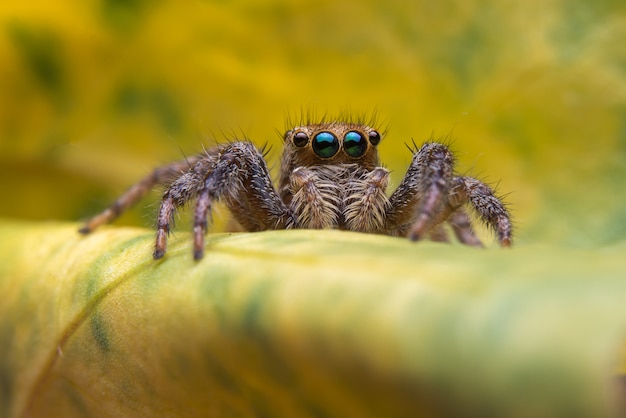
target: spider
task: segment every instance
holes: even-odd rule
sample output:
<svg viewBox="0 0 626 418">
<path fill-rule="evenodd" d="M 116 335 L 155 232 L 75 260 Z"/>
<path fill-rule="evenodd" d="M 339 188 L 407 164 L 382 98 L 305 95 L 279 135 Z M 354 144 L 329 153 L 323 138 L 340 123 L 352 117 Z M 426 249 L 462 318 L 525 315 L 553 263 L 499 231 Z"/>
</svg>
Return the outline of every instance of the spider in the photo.
<svg viewBox="0 0 626 418">
<path fill-rule="evenodd" d="M 196 260 L 203 258 L 205 234 L 208 228 L 207 220 L 214 202 L 223 201 L 239 225 L 246 231 L 293 229 L 321 229 L 328 228 L 408 237 L 412 241 L 428 238 L 438 241 L 449 241 L 443 224 L 448 223 L 459 241 L 466 245 L 483 246 L 473 230 L 466 206 L 472 207 L 483 222 L 491 228 L 502 247 L 510 247 L 512 240 L 512 222 L 506 207 L 489 186 L 474 178 L 454 174 L 454 156 L 447 146 L 436 142 L 426 142 L 420 147 L 409 147 L 413 154 L 411 163 L 402 181 L 393 193 L 386 195 L 390 172 L 379 164 L 377 148 L 382 138 L 379 131 L 362 123 L 331 121 L 293 127 L 285 133 L 278 188 L 273 185 L 263 149 L 259 150 L 250 141 L 239 141 L 216 147 L 196 156 L 158 168 L 128 190 L 106 210 L 88 220 L 80 232 L 86 234 L 103 224 L 110 222 L 143 197 L 157 184 L 169 184 L 163 195 L 158 216 L 154 259 L 161 259 L 166 251 L 166 242 L 175 211 L 195 198 L 195 213 L 193 225 L 193 255 Z"/>
</svg>

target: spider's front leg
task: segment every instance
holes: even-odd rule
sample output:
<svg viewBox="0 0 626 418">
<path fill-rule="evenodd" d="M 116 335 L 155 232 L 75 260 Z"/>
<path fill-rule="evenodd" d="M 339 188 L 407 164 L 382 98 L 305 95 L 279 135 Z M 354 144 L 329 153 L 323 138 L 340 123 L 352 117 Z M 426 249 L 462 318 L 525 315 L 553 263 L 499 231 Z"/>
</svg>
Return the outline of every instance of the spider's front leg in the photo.
<svg viewBox="0 0 626 418">
<path fill-rule="evenodd" d="M 454 155 L 444 144 L 430 142 L 425 144 L 414 154 L 412 162 L 403 180 L 390 198 L 391 208 L 388 215 L 388 229 L 397 233 L 408 235 L 411 240 L 420 240 L 428 234 L 441 232 L 439 225 L 443 222 L 450 223 L 458 239 L 466 245 L 482 246 L 472 229 L 471 222 L 463 207 L 469 203 L 485 223 L 494 230 L 501 246 L 508 247 L 511 243 L 512 226 L 510 217 L 505 206 L 494 194 L 493 190 L 483 183 L 470 177 L 454 177 Z"/>
<path fill-rule="evenodd" d="M 164 193 L 158 216 L 156 241 L 153 255 L 156 260 L 165 255 L 167 237 L 175 210 L 193 198 L 197 198 L 194 219 L 194 259 L 202 259 L 204 247 L 204 236 L 207 230 L 207 219 L 214 201 L 223 200 L 237 221 L 248 231 L 257 231 L 269 229 L 284 229 L 293 226 L 293 215 L 280 198 L 273 187 L 268 169 L 261 153 L 250 142 L 234 142 L 216 151 L 212 150 L 186 173 L 175 181 L 171 185 Z"/>
</svg>

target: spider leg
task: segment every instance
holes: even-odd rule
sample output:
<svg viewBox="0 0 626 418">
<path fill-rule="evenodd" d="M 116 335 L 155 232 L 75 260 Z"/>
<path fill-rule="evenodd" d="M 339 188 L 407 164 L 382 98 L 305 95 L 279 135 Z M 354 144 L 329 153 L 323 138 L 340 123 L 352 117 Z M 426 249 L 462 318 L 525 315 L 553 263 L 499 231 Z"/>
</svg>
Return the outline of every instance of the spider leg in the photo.
<svg viewBox="0 0 626 418">
<path fill-rule="evenodd" d="M 387 229 L 398 234 L 407 234 L 411 240 L 419 240 L 425 236 L 449 215 L 444 211 L 452 177 L 454 160 L 452 153 L 444 144 L 430 142 L 423 145 L 414 155 L 410 166 L 403 180 L 390 198 L 391 207 L 388 213 L 387 222 Z"/>
<path fill-rule="evenodd" d="M 442 222 L 449 222 L 457 238 L 464 244 L 475 246 L 483 246 L 472 229 L 469 217 L 462 207 L 466 204 L 470 204 L 486 224 L 493 229 L 501 245 L 505 247 L 511 246 L 512 225 L 509 213 L 504 205 L 494 194 L 493 190 L 479 180 L 469 177 L 453 177 L 454 158 L 450 150 L 444 145 L 436 143 L 425 143 L 415 154 L 405 177 L 390 198 L 391 208 L 388 213 L 387 231 L 397 234 L 407 234 L 411 240 L 419 240 L 431 233 L 438 237 L 437 229 Z"/>
<path fill-rule="evenodd" d="M 209 155 L 199 161 L 188 171 L 173 182 L 164 192 L 157 219 L 157 231 L 155 249 L 153 256 L 157 260 L 165 255 L 167 237 L 170 231 L 170 225 L 174 216 L 176 209 L 197 196 L 201 190 L 205 175 L 211 168 L 216 157 Z"/>
<path fill-rule="evenodd" d="M 235 142 L 207 155 L 188 172 L 175 181 L 165 192 L 158 216 L 157 235 L 153 256 L 157 260 L 165 255 L 167 238 L 171 221 L 176 208 L 197 197 L 196 208 L 194 219 L 194 258 L 197 260 L 203 257 L 204 235 L 207 229 L 207 217 L 210 213 L 213 201 L 223 200 L 237 221 L 248 231 L 258 231 L 268 229 L 285 229 L 294 226 L 293 214 L 282 201 L 272 185 L 270 174 L 262 155 L 250 142 Z"/>
<path fill-rule="evenodd" d="M 444 229 L 442 225 L 436 225 L 429 233 L 429 239 L 436 242 L 446 242 L 446 243 L 450 241 L 449 238 L 447 231 Z"/>
<path fill-rule="evenodd" d="M 199 160 L 202 156 L 193 156 L 185 160 L 172 163 L 155 169 L 147 176 L 131 187 L 106 209 L 102 212 L 89 219 L 79 231 L 80 233 L 87 234 L 102 225 L 113 221 L 129 208 L 148 194 L 156 185 L 163 184 L 169 181 L 174 177 L 187 170 Z"/>
<path fill-rule="evenodd" d="M 459 208 L 451 214 L 447 221 L 451 226 L 455 235 L 460 242 L 467 245 L 479 247 L 483 246 L 482 242 L 478 238 L 475 233 L 471 224 L 471 221 L 468 215 L 463 208 Z"/>
<path fill-rule="evenodd" d="M 212 205 L 209 189 L 205 188 L 204 187 L 198 196 L 196 203 L 196 209 L 194 219 L 194 226 L 193 230 L 194 238 L 193 243 L 194 259 L 198 260 L 202 258 L 204 249 L 204 236 L 208 229 L 207 217 Z"/>
<path fill-rule="evenodd" d="M 495 195 L 493 190 L 484 183 L 471 177 L 456 177 L 454 180 L 454 186 L 449 197 L 450 205 L 454 207 L 458 208 L 467 203 L 471 205 L 485 224 L 489 226 L 494 232 L 499 242 L 502 247 L 510 247 L 512 242 L 512 225 L 511 218 L 504 204 Z"/>
</svg>

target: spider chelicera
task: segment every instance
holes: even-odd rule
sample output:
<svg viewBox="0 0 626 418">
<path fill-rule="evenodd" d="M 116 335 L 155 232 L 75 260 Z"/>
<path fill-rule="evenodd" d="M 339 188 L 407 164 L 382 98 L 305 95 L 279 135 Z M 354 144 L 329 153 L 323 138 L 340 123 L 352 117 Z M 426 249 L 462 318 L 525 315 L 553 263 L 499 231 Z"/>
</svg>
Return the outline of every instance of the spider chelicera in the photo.
<svg viewBox="0 0 626 418">
<path fill-rule="evenodd" d="M 475 246 L 482 245 L 474 232 L 466 208 L 472 207 L 479 217 L 493 231 L 502 248 L 511 246 L 512 222 L 506 207 L 489 186 L 474 178 L 454 174 L 454 156 L 447 146 L 436 142 L 429 142 L 411 149 L 413 156 L 410 166 L 396 190 L 388 196 L 386 192 L 390 172 L 379 165 L 377 147 L 382 138 L 378 130 L 361 123 L 334 121 L 298 126 L 285 133 L 278 188 L 274 187 L 263 152 L 248 141 L 233 142 L 210 149 L 201 154 L 158 168 L 128 190 L 108 208 L 88 221 L 79 232 L 89 233 L 99 226 L 113 220 L 148 193 L 156 184 L 166 184 L 158 216 L 154 259 L 160 259 L 166 253 L 166 241 L 176 209 L 195 199 L 193 255 L 196 260 L 203 258 L 204 237 L 208 227 L 207 220 L 214 202 L 223 201 L 242 228 L 247 231 L 290 229 L 317 229 L 330 228 L 407 237 L 414 241 L 426 238 L 441 241 L 449 240 L 443 224 L 449 224 L 460 243 Z"/>
</svg>

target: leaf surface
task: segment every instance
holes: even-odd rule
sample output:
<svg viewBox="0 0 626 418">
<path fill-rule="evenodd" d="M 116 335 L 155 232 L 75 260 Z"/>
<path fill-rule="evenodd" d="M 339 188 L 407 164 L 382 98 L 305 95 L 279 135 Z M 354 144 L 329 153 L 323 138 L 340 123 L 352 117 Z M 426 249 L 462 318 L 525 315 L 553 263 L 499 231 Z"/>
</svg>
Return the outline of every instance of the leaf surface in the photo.
<svg viewBox="0 0 626 418">
<path fill-rule="evenodd" d="M 156 262 L 151 259 L 153 231 L 128 228 L 104 228 L 84 238 L 77 233 L 75 224 L 5 222 L 0 223 L 0 416 L 17 417 L 67 416 L 209 416 L 336 417 L 467 416 L 532 417 L 618 416 L 619 384 L 626 373 L 623 357 L 626 296 L 624 244 L 592 250 L 523 246 L 507 251 L 428 243 L 413 244 L 402 239 L 336 231 L 282 231 L 248 234 L 209 234 L 205 259 L 193 262 L 189 234 L 177 233 L 164 260 Z"/>
</svg>

